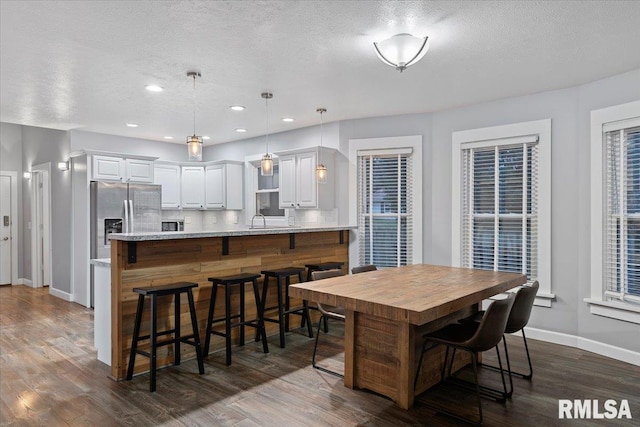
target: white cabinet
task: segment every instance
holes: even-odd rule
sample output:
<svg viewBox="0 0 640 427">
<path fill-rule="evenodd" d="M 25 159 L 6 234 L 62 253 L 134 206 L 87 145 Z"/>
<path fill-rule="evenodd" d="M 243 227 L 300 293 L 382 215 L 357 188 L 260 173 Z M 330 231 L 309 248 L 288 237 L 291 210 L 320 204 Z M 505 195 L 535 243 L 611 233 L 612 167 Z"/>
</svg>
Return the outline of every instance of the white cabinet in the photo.
<svg viewBox="0 0 640 427">
<path fill-rule="evenodd" d="M 205 169 L 205 207 L 215 209 L 241 210 L 243 207 L 243 168 L 242 164 L 230 163 L 224 163 L 207 166 Z"/>
<path fill-rule="evenodd" d="M 91 179 L 96 180 L 106 180 L 126 182 L 153 183 L 153 161 L 144 159 L 126 158 L 102 155 L 92 155 L 92 170 Z"/>
<path fill-rule="evenodd" d="M 198 166 L 183 166 L 181 170 L 181 191 L 182 207 L 186 209 L 203 209 L 205 204 L 205 174 L 204 167 Z"/>
<path fill-rule="evenodd" d="M 304 208 L 333 209 L 335 205 L 334 200 L 334 176 L 336 172 L 334 166 L 334 155 L 333 150 L 324 149 L 320 147 L 292 153 L 279 153 L 280 190 L 280 208 Z M 319 159 L 329 169 L 327 183 L 318 183 L 316 176 L 316 168 Z"/>
<path fill-rule="evenodd" d="M 180 208 L 181 204 L 181 169 L 179 165 L 161 164 L 156 164 L 154 167 L 154 183 L 162 186 L 162 209 L 173 208 Z"/>
</svg>

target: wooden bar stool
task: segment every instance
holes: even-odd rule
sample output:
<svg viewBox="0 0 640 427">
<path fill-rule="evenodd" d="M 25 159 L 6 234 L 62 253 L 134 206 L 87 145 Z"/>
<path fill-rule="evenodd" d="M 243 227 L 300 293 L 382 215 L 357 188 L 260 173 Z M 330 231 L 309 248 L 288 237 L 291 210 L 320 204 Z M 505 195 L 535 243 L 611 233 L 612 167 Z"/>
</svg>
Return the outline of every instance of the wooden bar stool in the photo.
<svg viewBox="0 0 640 427">
<path fill-rule="evenodd" d="M 305 269 L 298 267 L 290 267 L 286 268 L 260 271 L 264 276 L 262 299 L 262 312 L 265 313 L 269 310 L 278 309 L 278 319 L 264 317 L 265 322 L 279 323 L 279 331 L 280 347 L 285 349 L 285 332 L 289 332 L 289 315 L 292 314 L 300 315 L 303 320 L 301 326 L 303 326 L 306 320 L 309 338 L 313 338 L 313 333 L 309 313 L 307 300 L 303 301 L 303 307 L 290 308 L 289 288 L 291 276 L 297 276 L 299 283 L 303 282 L 302 274 Z M 266 296 L 270 278 L 275 278 L 277 286 L 277 297 L 278 301 L 277 306 L 266 307 Z M 284 301 L 282 300 L 283 296 L 283 284 L 285 297 Z M 259 339 L 256 333 L 256 341 Z"/>
<path fill-rule="evenodd" d="M 140 354 L 150 358 L 150 391 L 154 392 L 156 388 L 156 377 L 157 347 L 174 344 L 174 365 L 180 365 L 181 358 L 180 343 L 183 342 L 195 346 L 199 372 L 204 375 L 203 355 L 198 330 L 195 306 L 191 288 L 199 287 L 197 283 L 181 282 L 160 286 L 141 288 L 134 288 L 133 291 L 139 294 L 128 367 L 126 379 L 131 381 L 133 374 L 136 354 Z M 174 329 L 157 332 L 157 297 L 174 295 Z M 186 336 L 181 336 L 180 323 L 180 295 L 187 292 L 193 333 Z M 145 296 L 151 296 L 150 315 L 150 335 L 140 336 L 140 329 L 144 307 Z M 139 341 L 150 339 L 150 353 L 138 348 Z M 158 337 L 173 334 L 173 337 L 159 342 Z"/>
<path fill-rule="evenodd" d="M 261 276 L 258 274 L 245 273 L 237 275 L 221 277 L 214 277 L 207 279 L 213 283 L 207 322 L 205 343 L 204 348 L 204 354 L 208 356 L 209 350 L 211 333 L 212 334 L 224 337 L 226 341 L 226 364 L 228 367 L 231 363 L 231 328 L 236 327 L 240 327 L 240 341 L 239 345 L 243 347 L 245 340 L 245 326 L 250 326 L 256 328 L 256 335 L 262 339 L 264 353 L 268 353 L 268 347 L 263 317 L 263 304 L 261 304 L 257 279 Z M 257 319 L 247 321 L 245 318 L 245 283 L 252 282 L 257 314 Z M 225 288 L 225 316 L 214 320 L 214 311 L 219 284 Z M 231 315 L 231 287 L 239 285 L 239 313 L 235 315 Z M 219 322 L 225 322 L 225 333 L 212 330 L 212 325 Z M 239 322 L 232 324 L 232 319 L 239 319 Z"/>
</svg>

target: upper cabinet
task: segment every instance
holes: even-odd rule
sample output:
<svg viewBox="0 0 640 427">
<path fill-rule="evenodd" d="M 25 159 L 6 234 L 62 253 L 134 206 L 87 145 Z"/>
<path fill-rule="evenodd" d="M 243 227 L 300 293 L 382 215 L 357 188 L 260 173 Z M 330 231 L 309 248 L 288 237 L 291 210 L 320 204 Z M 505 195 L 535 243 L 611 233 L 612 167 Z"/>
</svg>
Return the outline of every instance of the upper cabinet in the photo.
<svg viewBox="0 0 640 427">
<path fill-rule="evenodd" d="M 154 169 L 152 160 L 101 155 L 92 155 L 92 169 L 91 180 L 107 180 L 125 182 L 153 183 L 154 179 L 153 175 Z"/>
<path fill-rule="evenodd" d="M 205 171 L 203 166 L 182 166 L 181 173 L 181 191 L 182 207 L 186 209 L 203 209 L 205 206 Z"/>
<path fill-rule="evenodd" d="M 300 208 L 333 209 L 335 205 L 334 175 L 335 171 L 334 150 L 318 147 L 312 149 L 298 150 L 296 152 L 278 153 L 280 176 L 280 208 Z M 329 171 L 327 183 L 318 183 L 316 175 L 316 167 L 319 162 L 325 165 Z"/>
<path fill-rule="evenodd" d="M 154 183 L 162 186 L 162 209 L 173 208 L 181 208 L 181 169 L 179 165 L 157 163 L 154 166 Z"/>
<path fill-rule="evenodd" d="M 239 210 L 243 209 L 243 167 L 242 163 L 227 162 L 223 163 L 206 166 L 205 171 L 205 208 L 216 209 Z"/>
</svg>

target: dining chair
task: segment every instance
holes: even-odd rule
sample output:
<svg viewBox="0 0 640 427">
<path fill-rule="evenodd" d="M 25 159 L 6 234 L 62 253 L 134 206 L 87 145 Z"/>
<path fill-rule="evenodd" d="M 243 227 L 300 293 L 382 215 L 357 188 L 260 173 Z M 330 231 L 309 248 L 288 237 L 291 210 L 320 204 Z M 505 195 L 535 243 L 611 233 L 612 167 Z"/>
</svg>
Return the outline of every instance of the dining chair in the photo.
<svg viewBox="0 0 640 427">
<path fill-rule="evenodd" d="M 451 371 L 456 350 L 466 351 L 471 357 L 474 376 L 474 383 L 478 406 L 479 420 L 477 421 L 438 407 L 429 406 L 433 409 L 463 421 L 479 425 L 483 419 L 481 399 L 481 390 L 487 389 L 479 384 L 477 370 L 477 353 L 488 350 L 498 345 L 503 336 L 508 318 L 515 298 L 512 294 L 506 298 L 492 302 L 479 323 L 471 322 L 449 324 L 443 328 L 423 336 L 423 345 L 414 382 L 414 390 L 422 365 L 425 352 L 440 345 L 446 345 L 445 357 L 441 373 L 441 380 L 445 381 L 445 375 L 450 347 L 454 351 L 449 366 L 447 378 L 452 378 Z M 498 354 L 498 362 L 501 369 L 501 374 L 504 392 L 506 394 L 506 385 L 502 369 L 502 363 Z M 505 402 L 505 398 L 495 400 Z M 427 347 L 431 343 L 436 345 Z"/>
<path fill-rule="evenodd" d="M 318 328 L 312 358 L 312 366 L 316 369 L 341 377 L 344 377 L 344 375 L 316 364 L 316 357 L 321 325 L 329 319 L 345 322 L 345 311 L 343 308 L 317 303 L 317 307 L 321 315 L 318 324 Z M 312 281 L 320 280 L 335 277 L 344 276 L 343 270 L 335 269 L 336 270 L 316 271 L 312 272 L 311 275 Z"/>
<path fill-rule="evenodd" d="M 377 267 L 375 265 L 369 264 L 371 265 L 365 265 L 357 267 L 352 268 L 351 272 L 353 273 L 351 274 L 357 274 L 372 271 L 376 271 Z"/>
<path fill-rule="evenodd" d="M 532 365 L 524 328 L 528 323 L 539 285 L 538 281 L 534 281 L 531 285 L 524 285 L 519 288 L 515 295 L 514 303 L 505 328 L 505 334 L 512 334 L 521 331 L 526 352 L 529 369 L 529 374 L 518 373 L 511 370 L 510 361 L 506 339 L 503 338 L 503 343 L 509 374 L 510 385 L 511 389 L 508 393 L 509 398 L 513 392 L 513 386 L 512 375 L 516 375 L 528 380 L 532 379 L 533 372 Z M 475 322 L 480 322 L 485 312 L 480 311 L 469 318 L 460 321 L 464 323 L 471 319 Z M 496 370 L 500 369 L 495 366 L 485 364 L 481 364 L 481 366 Z M 498 345 L 495 350 L 499 353 Z"/>
</svg>

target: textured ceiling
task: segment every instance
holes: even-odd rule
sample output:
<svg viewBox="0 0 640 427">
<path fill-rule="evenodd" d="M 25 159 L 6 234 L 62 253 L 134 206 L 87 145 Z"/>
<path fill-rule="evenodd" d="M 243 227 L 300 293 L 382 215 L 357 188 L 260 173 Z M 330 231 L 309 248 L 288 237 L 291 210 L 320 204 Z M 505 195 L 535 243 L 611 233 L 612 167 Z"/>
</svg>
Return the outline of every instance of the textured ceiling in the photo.
<svg viewBox="0 0 640 427">
<path fill-rule="evenodd" d="M 300 1 L 0 1 L 0 121 L 60 129 L 76 129 L 162 141 L 169 134 L 179 143 L 193 131 L 193 82 L 185 76 L 188 70 L 200 70 L 203 77 L 196 82 L 197 108 L 196 133 L 212 136 L 207 145 L 265 134 L 265 107 L 259 93 L 269 89 L 275 95 L 269 105 L 271 133 L 319 123 L 316 107 L 326 107 L 325 122 L 356 118 L 441 110 L 486 101 L 572 86 L 640 67 L 640 1 L 484 1 L 480 2 Z M 401 74 L 378 60 L 371 43 L 402 32 L 429 36 L 431 49 L 421 61 Z M 165 87 L 164 93 L 150 93 L 143 88 L 151 82 Z M 234 103 L 248 107 L 244 112 L 234 112 L 227 108 Z M 279 120 L 286 115 L 296 118 L 292 124 Z M 138 128 L 126 128 L 127 121 L 140 124 Z M 249 129 L 244 135 L 234 131 L 239 127 Z"/>
</svg>

